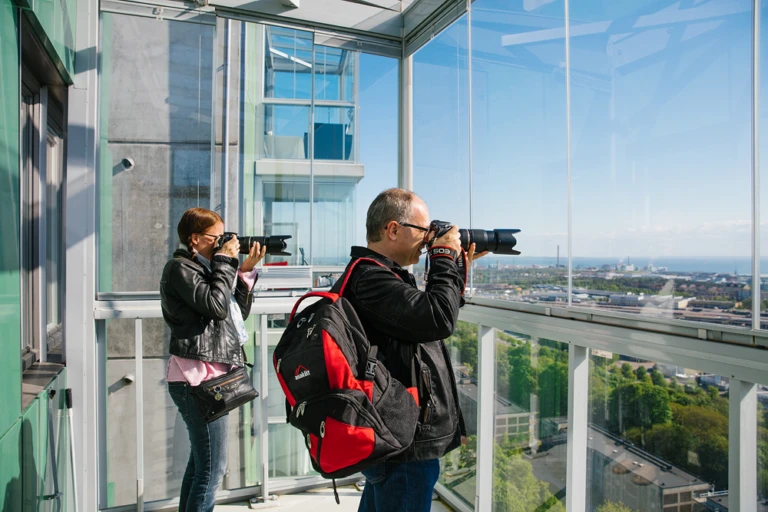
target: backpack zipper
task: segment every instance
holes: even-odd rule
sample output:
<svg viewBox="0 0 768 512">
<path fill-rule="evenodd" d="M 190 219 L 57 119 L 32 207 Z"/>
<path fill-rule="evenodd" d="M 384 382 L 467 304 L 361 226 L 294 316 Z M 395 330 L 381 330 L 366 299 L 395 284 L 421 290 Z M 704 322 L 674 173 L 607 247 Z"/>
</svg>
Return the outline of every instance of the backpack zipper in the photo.
<svg viewBox="0 0 768 512">
<path fill-rule="evenodd" d="M 330 397 L 338 398 L 350 404 L 358 414 L 368 421 L 368 423 L 381 431 L 384 430 L 384 426 L 375 418 L 361 405 L 355 400 L 341 393 L 330 393 L 321 397 L 314 397 L 300 403 L 296 408 L 293 414 L 296 419 L 300 418 L 305 412 L 306 405 L 315 403 L 329 398 Z M 321 423 L 323 430 L 324 428 L 325 420 Z"/>
</svg>

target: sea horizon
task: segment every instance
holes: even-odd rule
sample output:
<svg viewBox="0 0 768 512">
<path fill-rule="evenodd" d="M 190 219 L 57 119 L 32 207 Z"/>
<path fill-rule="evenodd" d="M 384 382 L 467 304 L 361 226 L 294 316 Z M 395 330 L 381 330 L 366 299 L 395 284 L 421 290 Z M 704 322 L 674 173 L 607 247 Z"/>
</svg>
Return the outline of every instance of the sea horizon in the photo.
<svg viewBox="0 0 768 512">
<path fill-rule="evenodd" d="M 725 273 L 729 274 L 752 275 L 752 257 L 699 256 L 701 257 L 572 257 L 572 269 L 596 267 L 607 265 L 614 266 L 621 262 L 634 265 L 636 270 L 646 269 L 650 263 L 656 268 L 666 267 L 669 272 Z M 557 256 L 525 256 L 497 255 L 491 254 L 478 261 L 478 265 L 485 266 L 497 262 L 503 265 L 510 265 L 529 266 L 536 265 L 550 267 L 557 265 L 558 260 Z M 761 258 L 760 264 L 761 272 L 768 273 L 768 259 Z M 559 265 L 568 265 L 567 257 L 560 256 Z"/>
</svg>

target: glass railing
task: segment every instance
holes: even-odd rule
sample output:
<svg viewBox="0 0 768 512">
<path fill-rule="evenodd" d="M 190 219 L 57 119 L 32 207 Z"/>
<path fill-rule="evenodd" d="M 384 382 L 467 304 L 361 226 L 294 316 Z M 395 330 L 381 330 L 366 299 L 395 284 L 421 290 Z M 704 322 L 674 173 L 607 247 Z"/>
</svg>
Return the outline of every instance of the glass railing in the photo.
<svg viewBox="0 0 768 512">
<path fill-rule="evenodd" d="M 465 444 L 442 458 L 437 492 L 457 510 L 535 511 L 584 510 L 606 512 L 684 511 L 765 500 L 768 438 L 762 401 L 768 389 L 755 381 L 768 381 L 768 354 L 753 347 L 707 341 L 679 332 L 656 332 L 633 325 L 614 325 L 564 318 L 558 310 L 526 311 L 506 301 L 479 304 L 471 300 L 462 310 L 456 331 L 446 342 L 456 378 L 460 404 L 468 434 Z M 97 310 L 100 342 L 106 341 L 103 381 L 106 467 L 101 474 L 109 508 L 144 502 L 152 508 L 174 504 L 189 454 L 185 429 L 166 391 L 164 380 L 168 355 L 167 332 L 160 316 L 159 301 L 151 301 L 101 302 Z M 245 348 L 256 369 L 253 379 L 262 397 L 231 415 L 228 466 L 220 497 L 261 496 L 273 489 L 328 485 L 312 469 L 302 438 L 285 422 L 283 397 L 270 366 L 270 355 L 281 334 L 294 298 L 257 299 L 248 326 L 252 336 Z M 728 470 L 737 462 L 740 471 Z"/>
</svg>

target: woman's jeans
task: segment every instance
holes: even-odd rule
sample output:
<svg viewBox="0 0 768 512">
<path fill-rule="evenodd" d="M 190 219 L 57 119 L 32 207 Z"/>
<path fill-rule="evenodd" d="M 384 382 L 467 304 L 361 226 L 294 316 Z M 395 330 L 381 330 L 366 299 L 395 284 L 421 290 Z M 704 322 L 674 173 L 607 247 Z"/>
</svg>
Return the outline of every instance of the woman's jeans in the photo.
<svg viewBox="0 0 768 512">
<path fill-rule="evenodd" d="M 190 456 L 182 482 L 179 508 L 179 512 L 211 512 L 214 507 L 216 493 L 221 483 L 226 470 L 228 441 L 228 414 L 210 423 L 206 422 L 194 398 L 191 394 L 189 384 L 171 381 L 168 385 L 169 392 L 187 427 L 191 449 Z"/>
<path fill-rule="evenodd" d="M 429 512 L 431 508 L 433 490 L 439 476 L 440 466 L 438 458 L 429 460 L 400 462 L 383 462 L 362 471 L 366 481 L 358 512 Z"/>
</svg>

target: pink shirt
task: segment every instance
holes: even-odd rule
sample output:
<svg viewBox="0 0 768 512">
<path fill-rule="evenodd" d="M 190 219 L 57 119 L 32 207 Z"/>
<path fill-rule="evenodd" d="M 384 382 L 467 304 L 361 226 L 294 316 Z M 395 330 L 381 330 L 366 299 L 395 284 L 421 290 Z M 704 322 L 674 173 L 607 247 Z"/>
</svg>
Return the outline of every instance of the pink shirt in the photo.
<svg viewBox="0 0 768 512">
<path fill-rule="evenodd" d="M 166 382 L 186 382 L 191 386 L 197 386 L 206 381 L 222 375 L 232 370 L 235 366 L 229 364 L 195 360 L 171 355 L 167 366 L 166 377 Z M 252 271 L 246 274 L 239 270 L 238 275 L 245 283 L 250 291 L 253 287 L 259 274 L 255 267 Z"/>
</svg>

